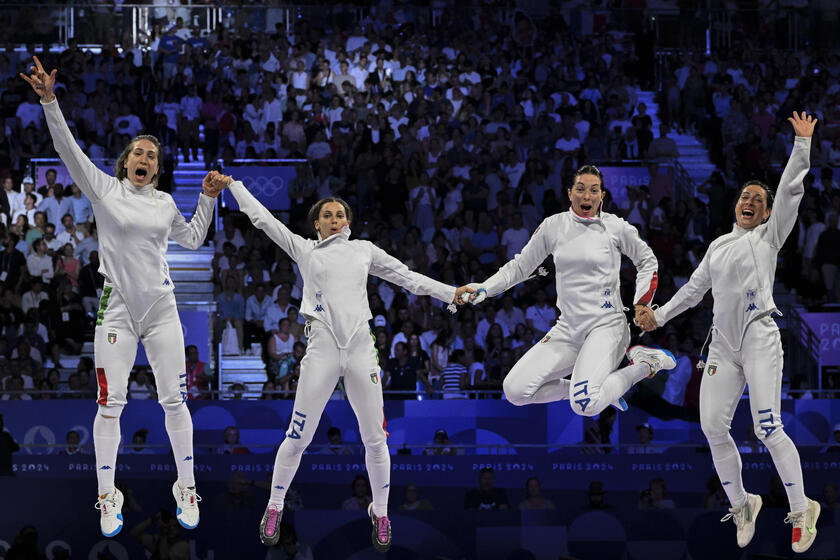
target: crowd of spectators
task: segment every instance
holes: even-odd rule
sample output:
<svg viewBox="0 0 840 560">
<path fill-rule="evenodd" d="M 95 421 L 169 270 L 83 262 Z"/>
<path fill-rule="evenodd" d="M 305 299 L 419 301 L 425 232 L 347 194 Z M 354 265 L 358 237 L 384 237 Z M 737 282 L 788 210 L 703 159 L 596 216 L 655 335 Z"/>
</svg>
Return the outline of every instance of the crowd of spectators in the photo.
<svg viewBox="0 0 840 560">
<path fill-rule="evenodd" d="M 483 280 L 519 251 L 542 219 L 568 207 L 564 186 L 580 163 L 630 159 L 649 162 L 650 183 L 628 188 L 626 200 L 606 199 L 604 208 L 634 223 L 660 259 L 658 301 L 666 301 L 689 277 L 711 240 L 731 226 L 733 192 L 747 176 L 775 183 L 793 140 L 784 118 L 794 107 L 815 113 L 822 123 L 812 156 L 815 167 L 832 163 L 839 60 L 833 51 L 781 55 L 772 51 L 705 54 L 686 52 L 662 60 L 658 115 L 650 115 L 638 92 L 655 87 L 651 34 L 614 15 L 586 29 L 573 26 L 557 12 L 539 20 L 517 11 L 471 10 L 466 18 L 440 17 L 435 23 L 393 18 L 393 11 L 361 11 L 358 19 L 335 21 L 323 28 L 302 17 L 287 31 L 283 24 L 258 29 L 236 20 L 205 34 L 183 10 L 155 20 L 143 46 L 123 39 L 124 49 L 107 42 L 101 52 L 83 51 L 73 39 L 61 53 L 39 53 L 47 68 L 58 67 L 57 98 L 79 143 L 93 159 L 115 157 L 135 133 L 154 133 L 164 146 L 162 189 L 172 189 L 172 171 L 179 162 L 200 158 L 208 167 L 218 159 L 292 157 L 309 159 L 314 171 L 289 185 L 291 209 L 281 217 L 298 233 L 312 235 L 305 213 L 314 201 L 329 194 L 342 196 L 355 208 L 354 236 L 370 239 L 417 271 L 453 285 Z M 92 325 L 101 278 L 97 275 L 96 228 L 76 186 L 24 182 L 30 158 L 53 153 L 40 107 L 17 74 L 39 49 L 31 44 L 22 52 L 8 49 L 0 55 L 0 96 L 5 126 L 0 126 L 0 173 L 8 204 L 1 265 L 4 288 L 0 304 L 6 357 L 58 365 L 62 353 L 75 354 Z M 452 316 L 437 302 L 411 296 L 371 276 L 368 292 L 385 387 L 401 397 L 465 398 L 468 390 L 498 392 L 507 370 L 556 320 L 552 273 L 474 308 L 467 305 Z M 218 315 L 214 338 L 226 354 L 261 352 L 266 365 L 265 398 L 292 396 L 306 341 L 299 305 L 302 284 L 295 263 L 240 215 L 228 214 L 215 238 L 214 274 Z M 836 299 L 840 254 L 835 250 L 840 194 L 829 167 L 821 167 L 819 182 L 810 177 L 800 221 L 784 251 L 778 277 L 809 306 Z M 705 141 L 718 168 L 693 196 L 678 198 L 662 165 L 679 156 L 673 131 L 696 133 Z M 712 315 L 708 300 L 653 335 L 657 342 L 696 360 Z M 621 274 L 624 302 L 631 301 L 634 269 L 626 262 Z"/>
</svg>

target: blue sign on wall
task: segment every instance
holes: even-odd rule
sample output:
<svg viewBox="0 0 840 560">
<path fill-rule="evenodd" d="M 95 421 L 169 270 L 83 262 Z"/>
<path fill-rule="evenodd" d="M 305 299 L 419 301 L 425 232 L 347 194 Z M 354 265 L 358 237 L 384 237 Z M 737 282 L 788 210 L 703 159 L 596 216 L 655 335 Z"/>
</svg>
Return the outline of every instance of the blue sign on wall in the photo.
<svg viewBox="0 0 840 560">
<path fill-rule="evenodd" d="M 297 178 L 297 169 L 293 166 L 266 166 L 248 165 L 224 170 L 236 180 L 242 181 L 246 188 L 269 210 L 286 210 L 290 209 L 289 188 L 290 182 Z M 235 210 L 239 209 L 238 205 L 229 190 L 224 190 L 222 197 L 222 206 Z"/>
</svg>

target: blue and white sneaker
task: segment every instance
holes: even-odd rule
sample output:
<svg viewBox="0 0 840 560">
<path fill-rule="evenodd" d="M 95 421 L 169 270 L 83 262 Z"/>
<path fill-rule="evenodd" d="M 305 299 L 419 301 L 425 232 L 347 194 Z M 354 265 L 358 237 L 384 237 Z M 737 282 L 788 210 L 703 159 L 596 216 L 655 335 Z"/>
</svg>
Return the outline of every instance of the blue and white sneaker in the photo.
<svg viewBox="0 0 840 560">
<path fill-rule="evenodd" d="M 123 526 L 123 517 L 121 511 L 122 506 L 124 502 L 124 497 L 120 490 L 116 489 L 112 492 L 99 496 L 95 506 L 101 512 L 100 523 L 101 532 L 106 537 L 114 537 L 120 532 Z"/>
<path fill-rule="evenodd" d="M 638 345 L 630 348 L 627 352 L 627 356 L 631 364 L 640 363 L 646 363 L 650 368 L 650 373 L 649 377 L 653 377 L 657 373 L 662 370 L 669 370 L 676 367 L 676 360 L 673 354 L 669 351 L 656 348 Z"/>
<path fill-rule="evenodd" d="M 620 412 L 625 412 L 629 409 L 628 405 L 623 397 L 619 397 L 619 399 L 615 402 L 610 404 Z"/>
<path fill-rule="evenodd" d="M 186 529 L 195 529 L 199 523 L 199 510 L 198 503 L 202 498 L 196 494 L 195 487 L 181 488 L 177 481 L 173 485 L 172 492 L 177 504 L 176 517 L 180 525 Z"/>
</svg>

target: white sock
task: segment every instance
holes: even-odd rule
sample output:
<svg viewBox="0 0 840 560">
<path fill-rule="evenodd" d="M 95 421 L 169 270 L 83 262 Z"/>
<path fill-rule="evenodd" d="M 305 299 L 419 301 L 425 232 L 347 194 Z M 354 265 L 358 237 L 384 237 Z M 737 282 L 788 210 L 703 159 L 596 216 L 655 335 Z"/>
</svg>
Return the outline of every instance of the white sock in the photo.
<svg viewBox="0 0 840 560">
<path fill-rule="evenodd" d="M 372 492 L 374 514 L 378 517 L 387 516 L 390 485 L 390 457 L 387 444 L 384 440 L 371 446 L 365 445 L 365 460 Z"/>
<path fill-rule="evenodd" d="M 284 506 L 284 501 L 286 493 L 299 466 L 301 457 L 306 446 L 297 446 L 292 439 L 286 437 L 279 447 L 275 457 L 275 462 L 272 477 L 272 484 L 269 501 L 269 505 L 273 505 L 282 510 Z"/>
<path fill-rule="evenodd" d="M 715 469 L 732 507 L 737 509 L 745 504 L 747 497 L 742 478 L 742 465 L 741 458 L 736 445 L 728 431 L 724 436 L 720 436 L 708 439 Z"/>
<path fill-rule="evenodd" d="M 93 437 L 96 461 L 98 489 L 98 495 L 103 495 L 114 492 L 115 488 L 114 482 L 117 456 L 121 437 L 119 417 L 104 417 L 99 411 L 95 417 L 93 425 Z"/>
<path fill-rule="evenodd" d="M 168 405 L 164 406 L 165 416 L 165 424 L 172 448 L 178 475 L 178 483 L 182 488 L 195 487 L 193 451 L 193 426 L 191 416 L 186 404 L 182 403 L 174 406 Z"/>
<path fill-rule="evenodd" d="M 808 500 L 804 491 L 803 475 L 798 450 L 788 435 L 781 428 L 777 428 L 771 435 L 763 440 L 771 455 L 777 471 L 785 486 L 785 490 L 788 497 L 791 512 L 798 512 L 808 509 Z"/>
<path fill-rule="evenodd" d="M 645 363 L 633 364 L 613 372 L 606 377 L 600 388 L 599 404 L 603 404 L 602 409 L 617 401 L 621 397 L 636 383 L 649 376 L 650 372 L 649 366 Z"/>
<path fill-rule="evenodd" d="M 570 379 L 559 379 L 550 381 L 542 385 L 534 394 L 531 398 L 532 403 L 548 403 L 563 400 L 569 400 Z"/>
</svg>

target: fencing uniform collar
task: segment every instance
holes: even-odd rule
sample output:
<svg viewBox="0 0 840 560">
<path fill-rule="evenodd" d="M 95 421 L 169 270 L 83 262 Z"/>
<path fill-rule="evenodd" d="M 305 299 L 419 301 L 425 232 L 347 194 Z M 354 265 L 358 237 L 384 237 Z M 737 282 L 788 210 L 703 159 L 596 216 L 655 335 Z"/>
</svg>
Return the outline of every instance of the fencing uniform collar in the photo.
<svg viewBox="0 0 840 560">
<path fill-rule="evenodd" d="M 325 239 L 321 235 L 320 231 L 316 231 L 318 239 L 319 245 L 340 237 L 345 240 L 349 240 L 351 232 L 349 225 L 345 225 L 339 232 L 330 236 Z"/>
</svg>

